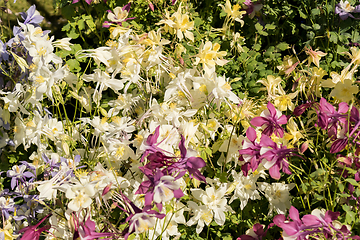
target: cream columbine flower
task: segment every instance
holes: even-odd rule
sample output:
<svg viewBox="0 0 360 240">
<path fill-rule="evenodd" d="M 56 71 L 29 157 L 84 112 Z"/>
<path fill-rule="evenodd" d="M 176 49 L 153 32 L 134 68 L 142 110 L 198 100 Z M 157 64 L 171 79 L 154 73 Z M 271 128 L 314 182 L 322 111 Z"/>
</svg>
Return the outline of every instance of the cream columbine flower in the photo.
<svg viewBox="0 0 360 240">
<path fill-rule="evenodd" d="M 128 11 L 124 9 L 123 11 L 122 7 L 117 7 L 112 11 L 114 12 L 108 12 L 107 18 L 111 21 L 114 22 L 119 23 L 117 22 L 122 22 L 126 19 L 128 15 Z"/>
<path fill-rule="evenodd" d="M 344 82 L 338 82 L 330 94 L 330 96 L 334 97 L 338 100 L 342 102 L 349 102 L 353 99 L 353 95 L 358 93 L 358 86 L 354 85 L 351 84 L 353 84 L 352 80 L 348 79 L 345 79 Z"/>
<path fill-rule="evenodd" d="M 171 31 L 169 32 L 173 34 L 175 33 L 180 40 L 181 40 L 185 37 L 192 41 L 194 41 L 194 37 L 192 32 L 189 31 L 194 29 L 194 22 L 189 20 L 189 16 L 186 14 L 182 14 L 181 11 L 181 3 L 177 11 L 170 17 L 168 12 L 166 12 L 165 19 L 161 20 L 158 24 L 158 25 L 165 24 L 164 28 L 166 32 L 167 31 Z"/>
<path fill-rule="evenodd" d="M 213 214 L 211 209 L 205 205 L 198 205 L 194 202 L 192 201 L 188 201 L 188 206 L 193 210 L 194 216 L 187 222 L 187 226 L 191 226 L 197 223 L 196 232 L 198 234 L 200 234 L 202 231 L 205 224 L 208 226 L 212 222 L 213 218 Z"/>
<path fill-rule="evenodd" d="M 297 96 L 298 92 L 299 91 L 297 91 L 293 93 L 286 94 L 280 84 L 278 89 L 279 95 L 277 96 L 276 97 L 274 101 L 274 106 L 280 110 L 281 111 L 285 111 L 288 109 L 291 111 L 293 111 L 295 107 L 294 103 L 291 101 Z"/>
<path fill-rule="evenodd" d="M 70 46 L 74 44 L 70 43 L 71 38 L 63 38 L 58 40 L 54 42 L 53 41 L 53 46 L 56 47 L 57 47 L 64 50 L 71 51 L 71 50 Z"/>
</svg>

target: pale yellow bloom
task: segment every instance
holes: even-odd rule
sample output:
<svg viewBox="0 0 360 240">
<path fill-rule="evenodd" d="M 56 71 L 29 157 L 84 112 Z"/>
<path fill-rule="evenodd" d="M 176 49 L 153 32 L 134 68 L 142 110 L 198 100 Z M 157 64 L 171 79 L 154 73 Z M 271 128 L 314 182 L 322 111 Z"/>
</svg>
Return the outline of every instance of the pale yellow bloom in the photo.
<svg viewBox="0 0 360 240">
<path fill-rule="evenodd" d="M 344 102 L 348 102 L 352 100 L 353 96 L 353 95 L 358 93 L 358 86 L 354 85 L 351 84 L 353 84 L 352 80 L 348 79 L 345 79 L 344 82 L 338 82 L 330 94 L 330 96 L 334 97 L 338 100 Z"/>
<path fill-rule="evenodd" d="M 202 63 L 206 64 L 210 67 L 214 67 L 215 65 L 216 64 L 221 66 L 225 65 L 228 61 L 221 58 L 225 56 L 226 56 L 227 52 L 225 51 L 219 51 L 220 47 L 219 43 L 212 44 L 212 42 L 208 41 L 204 44 L 202 43 L 199 50 L 199 54 L 197 55 L 195 64 Z"/>
<path fill-rule="evenodd" d="M 241 8 L 242 7 L 238 4 L 234 5 L 233 8 L 229 0 L 226 0 L 225 6 L 224 6 L 221 4 L 218 5 L 227 13 L 227 17 L 232 19 L 241 23 L 241 26 L 243 26 L 244 22 L 245 21 L 241 20 L 243 15 L 247 12 L 245 11 L 239 11 Z"/>
<path fill-rule="evenodd" d="M 288 142 L 289 140 L 291 145 L 298 143 L 299 139 L 303 138 L 303 134 L 298 130 L 298 127 L 293 118 L 291 118 L 288 120 L 287 127 L 287 132 L 285 132 L 284 137 Z"/>
<path fill-rule="evenodd" d="M 274 101 L 274 106 L 281 111 L 285 111 L 288 109 L 292 111 L 294 110 L 295 106 L 291 99 L 293 99 L 297 96 L 298 92 L 299 91 L 293 92 L 295 93 L 286 94 L 280 84 L 279 87 L 278 91 L 280 95 L 277 96 Z"/>
<path fill-rule="evenodd" d="M 263 83 L 261 84 L 265 85 L 266 89 L 268 92 L 269 99 L 270 98 L 275 98 L 276 96 L 275 92 L 278 87 L 280 84 L 282 80 L 280 77 L 275 77 L 271 75 L 268 75 L 266 80 L 264 79 L 259 80 L 256 82 Z"/>
<path fill-rule="evenodd" d="M 161 20 L 158 24 L 158 25 L 165 24 L 164 29 L 166 31 L 168 31 L 173 34 L 176 34 L 179 39 L 181 40 L 185 37 L 192 41 L 194 41 L 194 37 L 192 32 L 189 31 L 194 29 L 194 22 L 190 20 L 188 15 L 186 14 L 182 14 L 181 11 L 181 3 L 180 5 L 177 12 L 176 12 L 170 17 L 168 12 L 166 12 L 165 17 L 165 19 Z"/>
</svg>

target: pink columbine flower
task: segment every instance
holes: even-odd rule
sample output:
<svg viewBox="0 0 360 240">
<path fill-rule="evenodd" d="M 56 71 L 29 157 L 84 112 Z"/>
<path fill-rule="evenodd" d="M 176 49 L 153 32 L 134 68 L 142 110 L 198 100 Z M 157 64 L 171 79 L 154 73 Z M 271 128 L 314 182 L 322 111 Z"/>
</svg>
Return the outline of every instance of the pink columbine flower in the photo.
<svg viewBox="0 0 360 240">
<path fill-rule="evenodd" d="M 23 237 L 19 240 L 38 240 L 42 232 L 47 230 L 51 228 L 51 226 L 49 225 L 47 225 L 41 228 L 37 229 L 41 223 L 45 221 L 51 214 L 50 214 L 46 216 L 40 221 L 40 222 L 35 225 L 26 227 L 20 230 L 19 233 L 25 233 L 21 236 Z"/>
<path fill-rule="evenodd" d="M 287 122 L 287 117 L 280 112 L 279 110 L 275 109 L 274 105 L 270 102 L 268 102 L 267 107 L 269 109 L 267 109 L 261 113 L 260 117 L 256 117 L 252 119 L 250 123 L 253 125 L 258 127 L 265 126 L 264 131 L 263 129 L 263 134 L 270 136 L 274 133 L 275 133 L 275 135 L 282 138 L 284 134 L 284 130 L 283 129 L 280 125 L 288 123 Z"/>
</svg>

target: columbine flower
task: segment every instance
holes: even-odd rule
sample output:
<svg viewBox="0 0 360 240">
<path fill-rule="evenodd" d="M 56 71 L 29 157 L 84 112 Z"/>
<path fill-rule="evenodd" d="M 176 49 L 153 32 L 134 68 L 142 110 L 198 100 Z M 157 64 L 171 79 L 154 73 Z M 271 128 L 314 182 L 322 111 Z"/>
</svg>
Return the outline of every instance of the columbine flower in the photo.
<svg viewBox="0 0 360 240">
<path fill-rule="evenodd" d="M 358 87 L 357 85 L 353 85 L 353 81 L 349 79 L 345 79 L 344 82 L 337 82 L 334 88 L 330 94 L 331 97 L 335 97 L 338 100 L 344 102 L 349 102 L 353 99 L 353 95 L 358 93 Z"/>
<path fill-rule="evenodd" d="M 227 55 L 227 51 L 219 51 L 220 47 L 221 47 L 220 44 L 216 43 L 212 44 L 212 42 L 208 41 L 206 43 L 202 43 L 199 48 L 199 53 L 196 57 L 196 59 L 195 64 L 202 63 L 208 66 L 209 67 L 214 67 L 216 64 L 221 66 L 225 65 L 228 61 L 222 58 Z"/>
<path fill-rule="evenodd" d="M 282 138 L 284 134 L 284 130 L 283 129 L 280 125 L 285 124 L 287 123 L 287 119 L 285 115 L 282 115 L 280 111 L 276 109 L 275 109 L 274 105 L 269 102 L 268 101 L 267 108 L 269 109 L 267 109 L 261 113 L 260 117 L 256 117 L 251 120 L 251 124 L 258 127 L 265 126 L 264 131 L 263 129 L 263 134 L 270 136 L 274 133 L 275 133 L 275 135 Z"/>
<path fill-rule="evenodd" d="M 31 178 L 35 177 L 33 173 L 27 171 L 27 172 L 24 171 L 28 168 L 27 167 L 26 165 L 19 165 L 21 166 L 16 165 L 12 167 L 12 170 L 8 170 L 7 172 L 7 176 L 12 178 L 11 181 L 11 188 L 13 189 L 19 184 L 19 180 L 21 183 L 25 183 L 26 182 L 26 178 Z"/>
<path fill-rule="evenodd" d="M 224 184 L 217 189 L 214 188 L 216 187 L 206 187 L 205 191 L 201 189 L 191 189 L 193 195 L 197 200 L 202 201 L 202 202 L 207 208 L 211 210 L 210 216 L 211 214 L 211 220 L 213 215 L 214 217 L 215 222 L 219 225 L 223 225 L 225 222 L 225 213 L 223 212 L 227 211 L 227 201 L 225 197 L 224 197 L 226 193 L 227 189 L 226 185 Z"/>
<path fill-rule="evenodd" d="M 39 22 L 40 23 L 43 21 L 44 17 L 40 16 L 39 12 L 36 10 L 36 6 L 34 5 L 33 5 L 25 12 L 21 12 L 20 14 L 24 21 L 24 24 L 31 24 L 37 27 L 39 26 Z"/>
<path fill-rule="evenodd" d="M 305 47 L 305 53 L 309 55 L 308 59 L 309 65 L 312 61 L 318 68 L 319 66 L 319 62 L 321 58 L 322 57 L 327 55 L 327 53 L 324 53 L 320 51 L 316 51 L 312 50 L 312 49 L 309 45 L 309 48 Z"/>
<path fill-rule="evenodd" d="M 243 15 L 247 12 L 243 11 L 239 11 L 241 7 L 240 6 L 239 4 L 234 5 L 233 7 L 233 9 L 229 0 L 226 0 L 225 6 L 224 6 L 221 4 L 218 5 L 223 9 L 226 14 L 227 12 L 227 17 L 231 18 L 232 19 L 241 23 L 241 27 L 242 25 L 243 27 L 244 21 L 240 19 L 242 19 L 242 15 Z"/>
<path fill-rule="evenodd" d="M 5 198 L 6 197 L 0 197 L 0 207 L 2 214 L 6 221 L 8 219 L 10 214 L 9 215 L 10 210 L 12 212 L 14 212 L 14 204 L 15 204 L 13 199 L 9 197 Z"/>
<path fill-rule="evenodd" d="M 244 5 L 245 5 L 246 13 L 250 16 L 248 17 L 253 18 L 262 8 L 263 6 L 264 5 L 258 2 L 255 2 L 257 3 L 250 1 L 252 0 L 245 0 Z"/>
<path fill-rule="evenodd" d="M 286 146 L 282 145 L 280 147 L 267 136 L 263 135 L 261 139 L 261 143 L 262 147 L 260 151 L 261 157 L 262 158 L 267 160 L 264 164 L 265 169 L 269 169 L 269 173 L 271 177 L 278 180 L 281 176 L 280 174 L 280 170 L 287 174 L 291 174 L 291 171 L 289 169 L 289 164 L 287 160 L 287 158 L 297 154 L 293 153 L 297 150 L 295 149 L 288 149 Z"/>
<path fill-rule="evenodd" d="M 359 18 L 355 18 L 351 13 L 359 13 L 360 11 L 360 5 L 359 5 L 355 7 L 351 6 L 349 2 L 347 1 L 343 2 L 345 1 L 341 0 L 340 3 L 337 4 L 335 10 L 335 14 L 339 14 L 339 15 L 342 20 L 346 20 L 349 17 L 356 19 L 358 19 Z"/>
<path fill-rule="evenodd" d="M 229 201 L 230 204 L 233 200 L 238 198 L 240 201 L 240 206 L 241 210 L 243 210 L 247 204 L 248 200 L 250 199 L 252 200 L 261 199 L 261 198 L 257 190 L 256 183 L 257 177 L 252 175 L 250 176 L 244 176 L 242 172 L 238 173 L 237 173 L 233 169 L 232 173 L 234 180 L 235 190 L 234 194 Z"/>
<path fill-rule="evenodd" d="M 287 209 L 291 207 L 290 201 L 291 197 L 289 191 L 295 187 L 294 183 L 287 184 L 281 183 L 274 183 L 270 184 L 265 182 L 259 182 L 261 183 L 257 183 L 259 190 L 261 190 L 269 202 L 269 211 L 268 215 L 270 215 L 273 210 L 279 214 L 285 214 L 286 210 Z"/>
<path fill-rule="evenodd" d="M 25 233 L 21 236 L 23 237 L 19 240 L 38 240 L 42 232 L 47 230 L 51 228 L 51 226 L 49 225 L 47 225 L 41 228 L 37 229 L 41 223 L 45 221 L 51 214 L 50 214 L 46 216 L 40 221 L 40 222 L 35 225 L 26 227 L 20 230 L 19 233 Z"/>
<path fill-rule="evenodd" d="M 107 28 L 111 26 L 109 25 L 112 23 L 122 26 L 122 23 L 128 20 L 136 19 L 134 18 L 136 17 L 128 18 L 127 17 L 130 11 L 131 3 L 129 3 L 124 6 L 125 7 L 116 7 L 112 13 L 109 9 L 107 17 L 110 21 L 105 21 L 102 26 Z"/>
</svg>

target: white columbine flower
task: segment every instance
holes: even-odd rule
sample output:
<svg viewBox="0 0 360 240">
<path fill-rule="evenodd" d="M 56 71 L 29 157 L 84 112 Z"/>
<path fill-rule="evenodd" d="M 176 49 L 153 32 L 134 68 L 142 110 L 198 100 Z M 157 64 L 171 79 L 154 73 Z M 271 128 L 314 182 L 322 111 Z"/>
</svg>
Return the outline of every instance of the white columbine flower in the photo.
<svg viewBox="0 0 360 240">
<path fill-rule="evenodd" d="M 197 199 L 203 202 L 203 204 L 207 206 L 213 212 L 210 214 L 214 214 L 214 218 L 215 222 L 219 225 L 223 225 L 225 221 L 225 210 L 226 212 L 228 207 L 227 205 L 227 201 L 225 197 L 224 197 L 226 193 L 227 189 L 226 185 L 222 184 L 217 190 L 214 186 L 210 187 L 206 187 L 205 191 L 201 189 L 191 189 L 193 196 Z"/>
<path fill-rule="evenodd" d="M 290 201 L 291 197 L 289 191 L 295 187 L 294 183 L 287 184 L 281 183 L 274 183 L 270 184 L 265 182 L 259 182 L 261 183 L 257 183 L 260 191 L 265 195 L 269 202 L 269 211 L 268 215 L 270 215 L 272 211 L 274 211 L 278 214 L 285 214 L 287 209 L 291 207 Z"/>
<path fill-rule="evenodd" d="M 252 175 L 247 176 L 245 177 L 242 172 L 238 173 L 237 172 L 233 170 L 232 173 L 234 179 L 235 191 L 229 202 L 230 203 L 235 199 L 239 198 L 240 202 L 240 207 L 242 211 L 246 205 L 249 199 L 253 200 L 257 199 L 261 199 L 261 198 L 257 190 L 256 183 L 257 178 Z"/>
<path fill-rule="evenodd" d="M 89 182 L 89 176 L 85 177 L 80 178 L 80 181 L 76 179 L 72 179 L 72 181 L 76 184 L 71 186 L 66 190 L 66 197 L 71 200 L 68 204 L 68 208 L 73 211 L 77 212 L 78 211 L 82 208 L 88 208 L 92 202 L 92 196 L 93 198 L 96 193 L 95 188 L 95 183 L 93 182 Z"/>
</svg>

